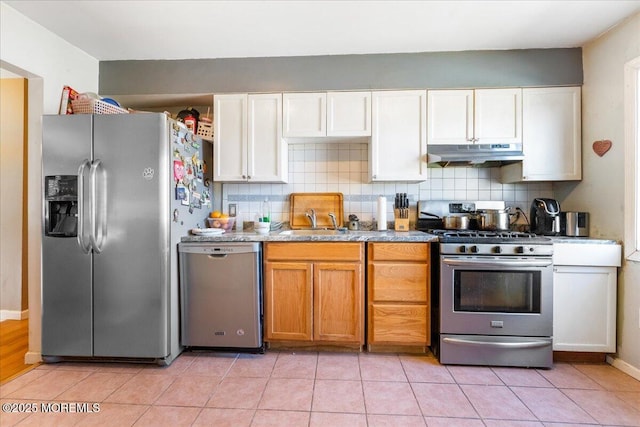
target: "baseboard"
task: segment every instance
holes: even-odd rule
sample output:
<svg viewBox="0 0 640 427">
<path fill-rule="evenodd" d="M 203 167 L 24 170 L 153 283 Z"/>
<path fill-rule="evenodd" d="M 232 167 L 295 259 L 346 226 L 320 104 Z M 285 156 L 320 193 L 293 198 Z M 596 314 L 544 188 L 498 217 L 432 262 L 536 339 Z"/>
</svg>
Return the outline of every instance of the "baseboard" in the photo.
<svg viewBox="0 0 640 427">
<path fill-rule="evenodd" d="M 30 351 L 25 354 L 24 363 L 28 365 L 32 364 L 41 363 L 42 361 L 42 357 L 40 352 L 30 352 Z"/>
<path fill-rule="evenodd" d="M 0 310 L 0 321 L 9 320 L 23 320 L 28 318 L 29 309 L 21 311 L 15 310 Z"/>
<path fill-rule="evenodd" d="M 635 367 L 631 365 L 619 358 L 612 356 L 607 356 L 606 360 L 609 364 L 627 374 L 631 376 L 640 381 L 640 369 Z"/>
</svg>

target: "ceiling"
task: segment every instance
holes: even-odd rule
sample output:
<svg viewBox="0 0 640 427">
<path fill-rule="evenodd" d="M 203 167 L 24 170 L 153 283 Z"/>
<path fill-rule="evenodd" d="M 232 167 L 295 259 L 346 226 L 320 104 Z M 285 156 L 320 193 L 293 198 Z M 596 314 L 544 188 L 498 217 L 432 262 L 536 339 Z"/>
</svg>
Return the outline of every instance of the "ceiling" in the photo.
<svg viewBox="0 0 640 427">
<path fill-rule="evenodd" d="M 640 0 L 572 1 L 461 1 L 323 1 L 319 0 L 295 1 L 38 1 L 20 0 L 3 2 L 100 61 L 116 60 L 262 57 L 477 50 L 580 47 L 631 15 L 640 12 Z"/>
</svg>

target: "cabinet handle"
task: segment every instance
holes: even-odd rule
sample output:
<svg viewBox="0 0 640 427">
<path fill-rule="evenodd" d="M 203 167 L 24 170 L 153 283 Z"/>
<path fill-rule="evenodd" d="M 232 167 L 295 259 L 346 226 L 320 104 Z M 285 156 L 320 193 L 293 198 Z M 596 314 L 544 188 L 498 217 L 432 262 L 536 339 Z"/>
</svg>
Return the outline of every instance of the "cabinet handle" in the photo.
<svg viewBox="0 0 640 427">
<path fill-rule="evenodd" d="M 242 178 L 245 179 L 246 179 L 246 175 L 242 175 Z"/>
<path fill-rule="evenodd" d="M 251 179 L 251 176 L 249 175 L 248 174 L 247 179 Z"/>
</svg>

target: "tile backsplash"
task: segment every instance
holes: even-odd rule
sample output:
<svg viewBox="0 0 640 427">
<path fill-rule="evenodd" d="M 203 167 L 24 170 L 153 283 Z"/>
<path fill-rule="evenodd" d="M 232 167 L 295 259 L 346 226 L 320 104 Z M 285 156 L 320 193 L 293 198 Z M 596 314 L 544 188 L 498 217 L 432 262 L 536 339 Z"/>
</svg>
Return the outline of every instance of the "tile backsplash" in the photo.
<svg viewBox="0 0 640 427">
<path fill-rule="evenodd" d="M 309 143 L 289 145 L 289 182 L 285 184 L 227 183 L 222 185 L 222 205 L 224 212 L 228 212 L 228 203 L 235 203 L 239 213 L 245 221 L 252 221 L 261 210 L 265 198 L 270 201 L 273 221 L 289 221 L 289 193 L 300 192 L 339 192 L 344 194 L 344 214 L 346 220 L 350 214 L 355 214 L 363 221 L 375 221 L 377 201 L 378 196 L 382 195 L 387 197 L 387 220 L 393 220 L 393 200 L 395 193 L 406 193 L 411 201 L 412 221 L 416 218 L 416 201 L 421 200 L 504 200 L 508 206 L 520 207 L 526 214 L 534 197 L 554 197 L 551 182 L 507 184 L 500 183 L 500 168 L 461 167 L 429 168 L 427 181 L 417 182 L 368 183 L 368 142 L 348 143 Z"/>
</svg>

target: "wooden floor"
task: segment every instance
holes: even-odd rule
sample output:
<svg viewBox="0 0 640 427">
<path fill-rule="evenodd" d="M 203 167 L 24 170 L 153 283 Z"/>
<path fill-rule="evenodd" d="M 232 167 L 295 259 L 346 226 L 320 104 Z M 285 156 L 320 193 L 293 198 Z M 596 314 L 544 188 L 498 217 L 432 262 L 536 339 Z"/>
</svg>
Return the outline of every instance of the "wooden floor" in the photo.
<svg viewBox="0 0 640 427">
<path fill-rule="evenodd" d="M 26 365 L 23 358 L 28 350 L 28 319 L 22 320 L 7 320 L 0 322 L 0 383 L 25 370 L 31 369 L 34 365 Z"/>
</svg>

